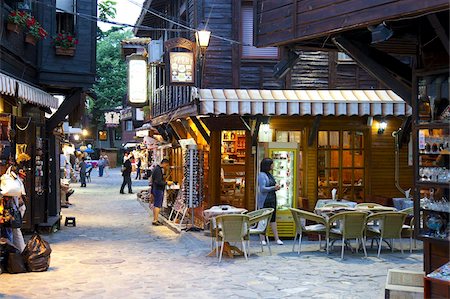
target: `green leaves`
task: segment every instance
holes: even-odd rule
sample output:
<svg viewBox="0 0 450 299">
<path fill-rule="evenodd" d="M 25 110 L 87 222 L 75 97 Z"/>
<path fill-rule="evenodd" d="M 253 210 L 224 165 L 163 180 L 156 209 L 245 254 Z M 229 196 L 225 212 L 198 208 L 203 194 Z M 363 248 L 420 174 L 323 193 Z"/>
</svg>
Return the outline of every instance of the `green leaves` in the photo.
<svg viewBox="0 0 450 299">
<path fill-rule="evenodd" d="M 117 11 L 115 7 L 117 3 L 116 1 L 108 0 L 102 0 L 104 1 L 99 1 L 98 6 L 98 14 L 100 19 L 105 20 L 110 19 L 114 19 Z"/>
<path fill-rule="evenodd" d="M 127 69 L 125 60 L 121 56 L 121 47 L 120 42 L 125 39 L 129 38 L 133 36 L 130 30 L 107 31 L 101 39 L 97 41 L 97 82 L 93 87 L 98 99 L 89 105 L 90 114 L 92 115 L 92 121 L 101 126 L 104 122 L 103 115 L 104 111 L 120 106 L 123 98 L 126 94 L 127 90 Z"/>
</svg>

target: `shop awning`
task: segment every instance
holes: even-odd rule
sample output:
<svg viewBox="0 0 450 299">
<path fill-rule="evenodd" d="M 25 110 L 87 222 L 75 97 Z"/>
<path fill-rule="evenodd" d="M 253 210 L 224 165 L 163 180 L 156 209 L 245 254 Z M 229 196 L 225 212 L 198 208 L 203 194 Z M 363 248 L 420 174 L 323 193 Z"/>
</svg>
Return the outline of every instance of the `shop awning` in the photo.
<svg viewBox="0 0 450 299">
<path fill-rule="evenodd" d="M 57 109 L 59 105 L 58 104 L 58 99 L 42 90 L 38 88 L 32 86 L 22 81 L 13 78 L 5 74 L 0 73 L 0 93 L 12 96 L 15 96 L 16 92 L 16 88 L 18 88 L 17 92 L 19 98 L 27 102 L 40 106 Z"/>
<path fill-rule="evenodd" d="M 193 96 L 198 100 L 200 115 L 209 115 L 286 115 L 313 116 L 317 115 L 332 116 L 409 116 L 412 112 L 411 107 L 392 91 L 388 90 L 255 90 L 233 89 L 193 89 Z"/>
</svg>

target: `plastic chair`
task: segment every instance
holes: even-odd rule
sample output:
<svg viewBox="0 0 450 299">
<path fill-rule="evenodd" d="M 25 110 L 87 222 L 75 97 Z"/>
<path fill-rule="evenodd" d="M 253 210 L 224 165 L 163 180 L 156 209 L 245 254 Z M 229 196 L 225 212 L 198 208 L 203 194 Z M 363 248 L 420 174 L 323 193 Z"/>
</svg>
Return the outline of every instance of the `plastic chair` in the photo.
<svg viewBox="0 0 450 299">
<path fill-rule="evenodd" d="M 258 213 L 252 213 L 253 217 L 250 217 L 249 222 L 250 228 L 249 233 L 250 237 L 252 235 L 264 235 L 266 241 L 269 249 L 270 255 L 272 255 L 269 238 L 267 231 L 268 225 L 272 216 L 274 209 L 270 208 L 263 208 L 265 209 L 256 210 L 260 212 Z M 260 242 L 262 251 L 263 253 L 263 246 L 262 242 Z M 248 217 L 251 212 L 246 214 Z M 255 212 L 257 211 L 252 211 Z"/>
<path fill-rule="evenodd" d="M 409 222 L 409 224 L 403 224 L 402 229 L 402 237 L 406 236 L 407 237 L 410 239 L 410 253 L 412 253 L 413 246 L 414 228 L 414 217 L 412 217 Z M 414 211 L 414 208 L 412 207 L 398 211 L 401 212 L 405 213 L 408 215 L 413 215 Z M 416 246 L 416 241 L 414 238 L 414 249 Z"/>
<path fill-rule="evenodd" d="M 298 248 L 298 254 L 300 254 L 301 248 L 302 237 L 303 233 L 315 233 L 319 235 L 319 250 L 321 247 L 321 235 L 325 235 L 326 231 L 327 223 L 324 217 L 315 214 L 310 212 L 293 208 L 289 208 L 293 216 L 296 228 L 296 232 L 294 240 L 293 245 L 292 251 L 294 252 L 297 238 L 297 236 L 299 241 L 298 243 L 299 247 Z M 317 224 L 305 226 L 306 220 L 313 221 Z"/>
<path fill-rule="evenodd" d="M 394 251 L 394 239 L 401 239 L 401 234 L 403 225 L 407 214 L 400 212 L 381 212 L 369 216 L 367 219 L 367 223 L 372 221 L 380 223 L 377 225 L 368 225 L 366 229 L 366 237 L 372 237 L 379 238 L 378 257 L 380 256 L 383 238 L 384 240 L 391 239 L 392 241 L 391 247 Z M 403 254 L 403 248 L 400 240 L 400 245 L 401 251 Z"/>
<path fill-rule="evenodd" d="M 245 239 L 249 237 L 249 222 L 250 218 L 246 215 L 237 214 L 233 214 L 229 215 L 220 215 L 215 218 L 217 223 L 216 236 L 217 240 L 221 240 L 221 248 L 219 258 L 219 262 L 221 262 L 225 242 L 241 242 L 245 258 L 248 259 L 247 255 L 247 251 L 245 243 Z"/>
<path fill-rule="evenodd" d="M 364 230 L 365 232 L 367 214 L 363 212 L 357 212 L 352 211 L 346 212 L 339 213 L 330 217 L 327 223 L 327 228 L 326 232 L 327 240 L 327 254 L 329 251 L 330 239 L 342 239 L 341 260 L 344 257 L 345 241 L 349 239 L 356 239 L 359 247 L 359 241 L 363 242 L 362 243 L 365 256 L 367 257 L 367 253 L 364 240 Z M 333 223 L 339 223 L 338 227 L 333 227 Z M 357 249 L 358 252 L 358 246 Z"/>
</svg>

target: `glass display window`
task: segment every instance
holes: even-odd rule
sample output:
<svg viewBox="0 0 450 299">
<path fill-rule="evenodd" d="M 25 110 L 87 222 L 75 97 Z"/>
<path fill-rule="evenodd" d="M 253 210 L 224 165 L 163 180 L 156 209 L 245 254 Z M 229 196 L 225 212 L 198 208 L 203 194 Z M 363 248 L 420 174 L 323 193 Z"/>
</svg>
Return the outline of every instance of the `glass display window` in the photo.
<svg viewBox="0 0 450 299">
<path fill-rule="evenodd" d="M 318 187 L 317 192 L 318 198 L 331 198 L 331 190 L 335 188 L 338 190 L 337 196 L 342 199 L 353 200 L 364 200 L 364 194 L 365 167 L 364 158 L 364 133 L 361 131 L 355 131 L 345 130 L 343 131 L 319 131 L 318 136 L 318 158 L 317 162 L 318 176 Z"/>
</svg>

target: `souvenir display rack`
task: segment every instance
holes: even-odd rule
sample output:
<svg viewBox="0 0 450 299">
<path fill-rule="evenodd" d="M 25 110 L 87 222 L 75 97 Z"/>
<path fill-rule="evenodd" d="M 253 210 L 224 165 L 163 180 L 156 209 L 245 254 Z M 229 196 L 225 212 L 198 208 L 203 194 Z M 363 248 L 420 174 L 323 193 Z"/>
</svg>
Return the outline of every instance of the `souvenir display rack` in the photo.
<svg viewBox="0 0 450 299">
<path fill-rule="evenodd" d="M 414 104 L 413 141 L 413 153 L 415 169 L 414 173 L 415 187 L 414 193 L 415 209 L 415 235 L 424 242 L 424 269 L 427 274 L 449 261 L 450 223 L 449 219 L 450 213 L 449 195 L 450 179 L 449 161 L 450 155 L 450 132 L 449 93 L 449 73 L 444 73 L 430 74 L 417 77 L 418 88 L 416 100 Z"/>
<path fill-rule="evenodd" d="M 190 145 L 186 150 L 184 154 L 184 179 L 182 191 L 186 202 L 186 206 L 191 209 L 191 227 L 187 230 L 199 230 L 195 226 L 195 218 L 194 209 L 200 206 L 203 200 L 203 164 L 203 153 L 197 149 L 196 145 Z"/>
</svg>

